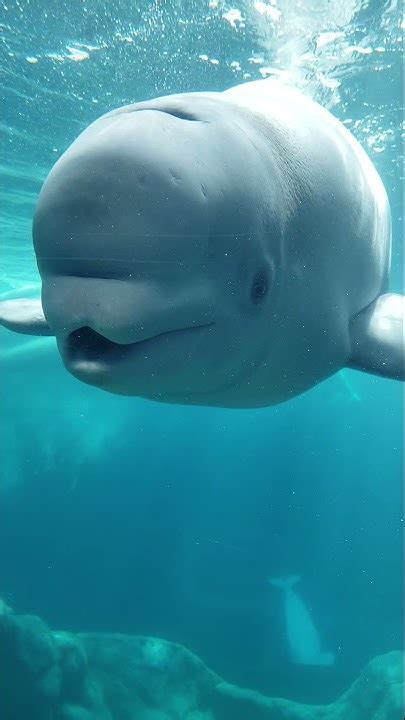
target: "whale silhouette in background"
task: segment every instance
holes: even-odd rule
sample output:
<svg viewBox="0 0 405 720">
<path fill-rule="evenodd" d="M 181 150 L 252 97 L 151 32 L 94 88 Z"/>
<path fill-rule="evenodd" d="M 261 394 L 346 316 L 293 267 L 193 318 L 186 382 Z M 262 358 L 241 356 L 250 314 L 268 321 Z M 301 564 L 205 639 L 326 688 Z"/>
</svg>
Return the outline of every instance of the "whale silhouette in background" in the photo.
<svg viewBox="0 0 405 720">
<path fill-rule="evenodd" d="M 274 587 L 279 588 L 283 593 L 285 632 L 288 644 L 289 656 L 292 662 L 303 665 L 326 666 L 333 665 L 336 656 L 330 652 L 322 651 L 319 634 L 315 626 L 309 610 L 294 588 L 301 579 L 298 575 L 283 578 L 270 578 L 270 584 Z"/>
</svg>

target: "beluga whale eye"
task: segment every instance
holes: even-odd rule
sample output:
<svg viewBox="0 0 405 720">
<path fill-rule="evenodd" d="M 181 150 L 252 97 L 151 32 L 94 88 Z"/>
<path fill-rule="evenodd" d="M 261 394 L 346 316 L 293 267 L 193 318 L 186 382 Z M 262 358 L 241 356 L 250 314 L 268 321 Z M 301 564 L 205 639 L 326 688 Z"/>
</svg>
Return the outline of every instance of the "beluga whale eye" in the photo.
<svg viewBox="0 0 405 720">
<path fill-rule="evenodd" d="M 267 293 L 269 289 L 269 281 L 268 274 L 265 270 L 261 270 L 255 274 L 254 278 L 253 278 L 250 290 L 250 297 L 253 304 L 258 305 L 263 300 Z"/>
</svg>

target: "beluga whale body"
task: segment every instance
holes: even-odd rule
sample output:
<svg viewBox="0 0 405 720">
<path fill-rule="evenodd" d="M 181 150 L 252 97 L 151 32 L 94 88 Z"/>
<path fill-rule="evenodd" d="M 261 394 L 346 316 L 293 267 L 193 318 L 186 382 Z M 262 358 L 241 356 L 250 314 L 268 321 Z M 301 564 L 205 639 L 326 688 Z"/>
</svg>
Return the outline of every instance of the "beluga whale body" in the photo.
<svg viewBox="0 0 405 720">
<path fill-rule="evenodd" d="M 136 103 L 105 114 L 86 128 L 55 164 L 41 190 L 33 222 L 33 241 L 42 284 L 42 300 L 16 299 L 0 303 L 0 323 L 16 332 L 55 336 L 65 368 L 78 379 L 112 393 L 139 396 L 165 402 L 231 407 L 260 407 L 282 402 L 307 390 L 346 366 L 391 378 L 404 380 L 403 297 L 387 292 L 391 249 L 391 225 L 388 198 L 376 169 L 356 140 L 338 120 L 311 99 L 271 79 L 241 84 L 224 92 L 179 94 Z"/>
<path fill-rule="evenodd" d="M 320 638 L 309 609 L 295 589 L 295 587 L 300 580 L 300 576 L 292 576 L 284 578 L 272 578 L 269 583 L 283 592 L 283 609 L 285 632 L 290 660 L 295 663 L 305 665 L 331 666 L 335 661 L 334 653 L 322 650 Z"/>
</svg>

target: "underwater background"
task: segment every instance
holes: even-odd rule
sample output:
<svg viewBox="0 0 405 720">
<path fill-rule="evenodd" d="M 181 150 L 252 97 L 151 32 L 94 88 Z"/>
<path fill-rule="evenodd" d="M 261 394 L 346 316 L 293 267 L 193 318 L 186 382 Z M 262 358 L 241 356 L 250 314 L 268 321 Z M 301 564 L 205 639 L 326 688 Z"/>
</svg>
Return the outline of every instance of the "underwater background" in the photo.
<svg viewBox="0 0 405 720">
<path fill-rule="evenodd" d="M 39 614 L 53 627 L 77 631 L 105 631 L 152 635 L 182 643 L 229 681 L 273 695 L 314 703 L 330 702 L 352 682 L 369 658 L 403 646 L 403 416 L 402 387 L 394 382 L 346 370 L 286 405 L 260 410 L 228 410 L 160 405 L 135 398 L 114 397 L 79 383 L 64 371 L 52 339 L 31 339 L 0 331 L 0 596 L 18 612 Z M 389 194 L 393 218 L 393 264 L 390 289 L 402 292 L 402 7 L 397 1 L 325 0 L 254 2 L 207 0 L 147 2 L 80 0 L 65 2 L 18 0 L 0 3 L 1 97 L 0 231 L 1 235 L 0 300 L 40 294 L 30 227 L 38 191 L 51 166 L 84 127 L 101 114 L 123 104 L 175 92 L 224 89 L 245 80 L 276 76 L 307 91 L 339 117 L 361 142 L 378 168 Z M 337 654 L 331 667 L 299 666 L 289 659 L 280 592 L 269 584 L 271 576 L 301 575 L 297 589 L 309 610 L 326 649 Z"/>
</svg>

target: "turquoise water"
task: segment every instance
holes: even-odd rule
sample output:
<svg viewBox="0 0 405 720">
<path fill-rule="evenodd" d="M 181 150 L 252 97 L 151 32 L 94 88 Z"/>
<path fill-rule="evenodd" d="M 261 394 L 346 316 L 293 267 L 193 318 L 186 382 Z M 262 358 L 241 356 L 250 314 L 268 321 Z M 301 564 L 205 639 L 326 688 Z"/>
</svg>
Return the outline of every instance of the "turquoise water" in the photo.
<svg viewBox="0 0 405 720">
<path fill-rule="evenodd" d="M 237 411 L 160 405 L 137 399 L 110 396 L 78 383 L 63 370 L 52 340 L 30 340 L 1 330 L 2 400 L 0 411 L 1 454 L 0 595 L 18 612 L 39 614 L 52 627 L 155 635 L 184 644 L 229 681 L 273 695 L 314 703 L 331 701 L 350 684 L 371 657 L 402 647 L 403 411 L 400 384 L 346 370 L 302 396 L 275 408 Z M 147 2 L 68 2 L 0 2 L 1 82 L 1 240 L 0 299 L 39 294 L 39 279 L 29 232 L 38 191 L 51 166 L 84 127 L 107 110 L 135 101 L 175 92 L 224 89 L 245 80 L 276 76 L 303 89 L 329 108 L 357 136 L 377 167 L 389 193 L 393 218 L 392 290 L 402 291 L 402 36 L 400 3 L 354 0 L 293 2 Z M 269 584 L 270 576 L 301 574 L 300 591 L 326 647 L 336 654 L 336 663 L 327 669 L 293 664 L 288 656 L 279 595 Z"/>
</svg>

